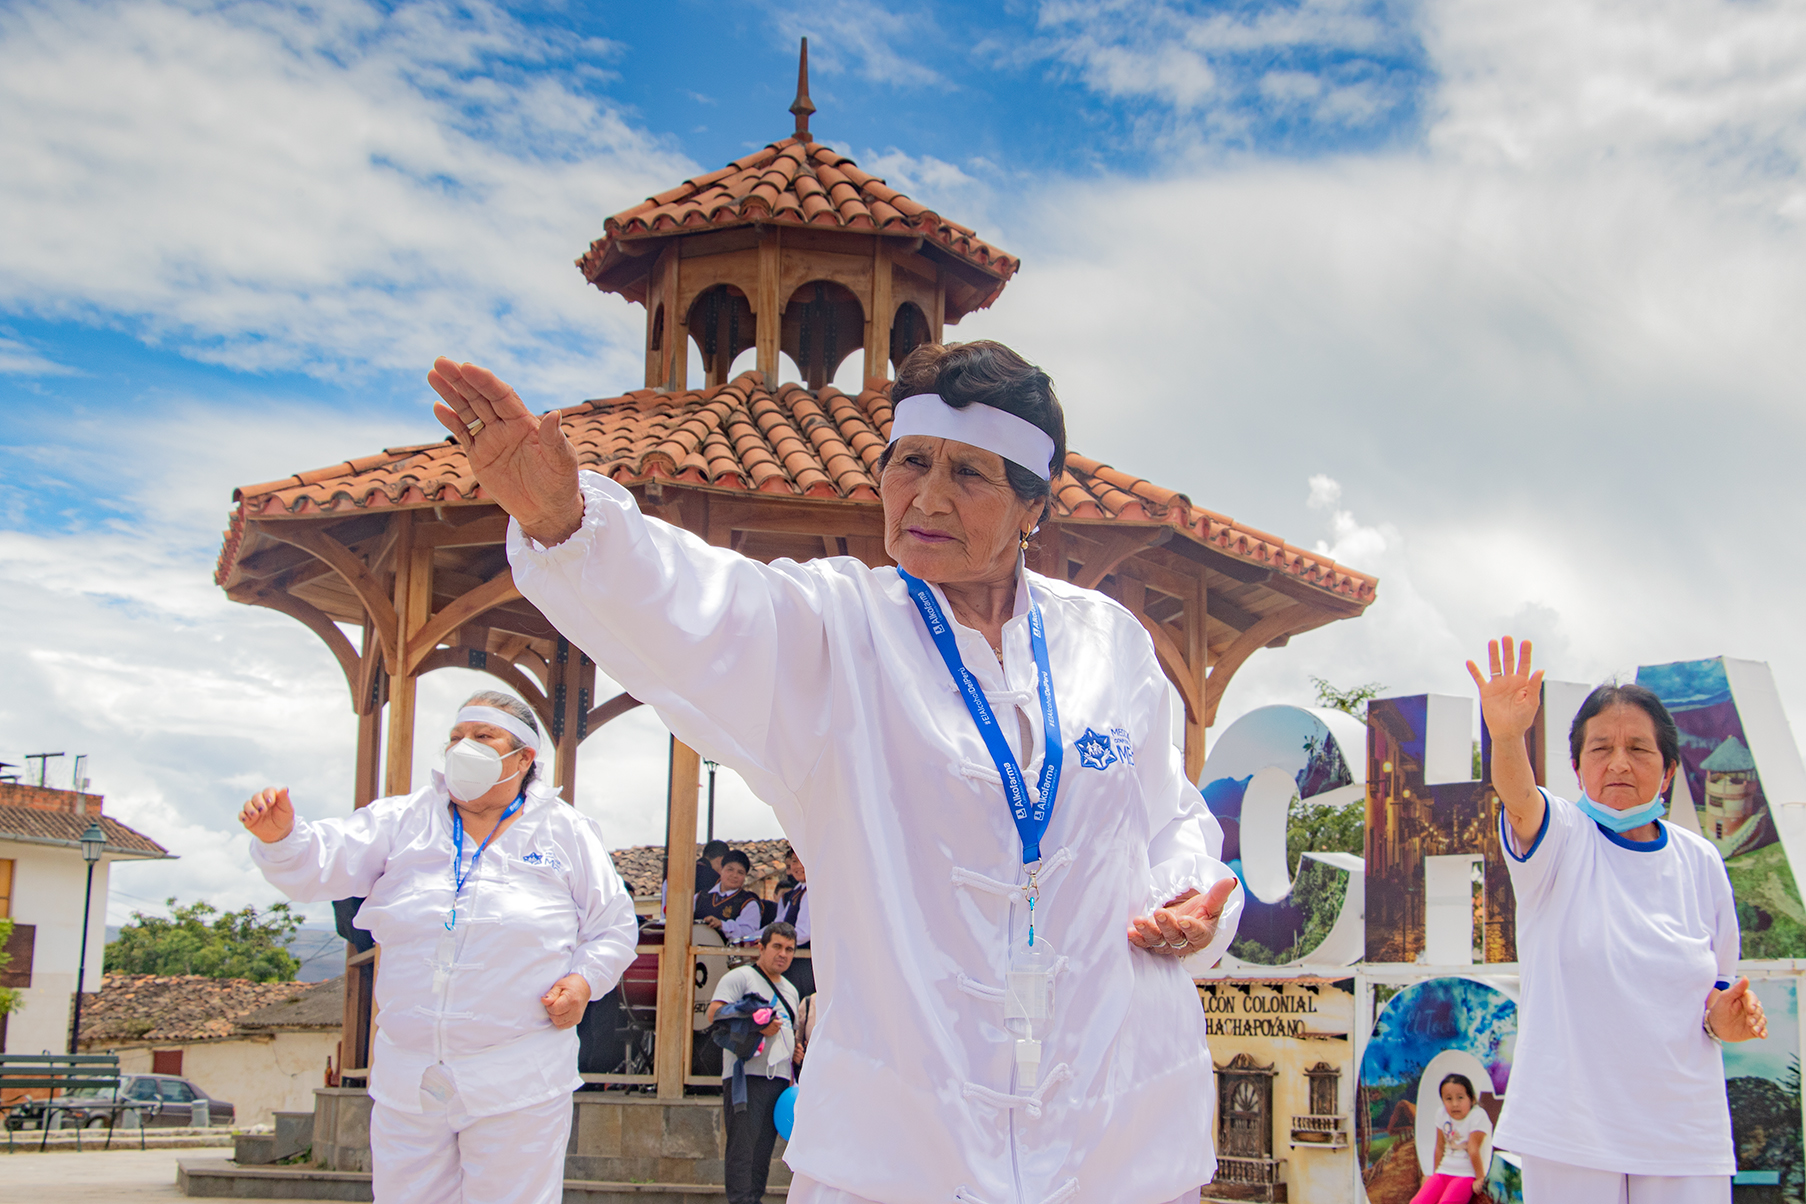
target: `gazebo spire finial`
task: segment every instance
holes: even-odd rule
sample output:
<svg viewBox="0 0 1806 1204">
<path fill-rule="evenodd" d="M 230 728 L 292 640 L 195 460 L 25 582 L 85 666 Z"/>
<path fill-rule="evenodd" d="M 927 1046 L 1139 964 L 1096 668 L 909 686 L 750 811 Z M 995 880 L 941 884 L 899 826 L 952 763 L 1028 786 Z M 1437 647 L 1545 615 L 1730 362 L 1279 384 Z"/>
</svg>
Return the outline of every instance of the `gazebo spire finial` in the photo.
<svg viewBox="0 0 1806 1204">
<path fill-rule="evenodd" d="M 810 116 L 817 110 L 810 99 L 808 77 L 808 52 L 807 37 L 802 37 L 800 51 L 797 94 L 789 110 L 796 118 L 794 137 L 799 141 L 807 143 L 814 141 L 809 127 Z"/>
</svg>

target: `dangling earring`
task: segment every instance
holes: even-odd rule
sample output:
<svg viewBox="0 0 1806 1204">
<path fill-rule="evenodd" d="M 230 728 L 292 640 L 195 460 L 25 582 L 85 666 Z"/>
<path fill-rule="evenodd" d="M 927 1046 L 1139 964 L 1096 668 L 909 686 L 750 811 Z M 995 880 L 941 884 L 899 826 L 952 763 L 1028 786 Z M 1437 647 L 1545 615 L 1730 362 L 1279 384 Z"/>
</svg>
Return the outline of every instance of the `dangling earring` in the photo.
<svg viewBox="0 0 1806 1204">
<path fill-rule="evenodd" d="M 1021 531 L 1019 534 L 1019 550 L 1023 552 L 1027 551 L 1029 546 L 1032 533 L 1031 531 Z"/>
</svg>

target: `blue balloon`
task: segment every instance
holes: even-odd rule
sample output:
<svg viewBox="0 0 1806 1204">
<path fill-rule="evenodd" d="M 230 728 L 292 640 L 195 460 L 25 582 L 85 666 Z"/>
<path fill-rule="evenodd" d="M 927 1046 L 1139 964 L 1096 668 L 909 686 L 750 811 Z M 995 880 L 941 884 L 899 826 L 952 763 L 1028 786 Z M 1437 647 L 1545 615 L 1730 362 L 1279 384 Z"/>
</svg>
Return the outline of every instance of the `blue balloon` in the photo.
<svg viewBox="0 0 1806 1204">
<path fill-rule="evenodd" d="M 798 1088 L 793 1084 L 781 1093 L 775 1104 L 774 1116 L 775 1128 L 780 1137 L 789 1141 L 794 1123 L 796 1100 Z"/>
</svg>

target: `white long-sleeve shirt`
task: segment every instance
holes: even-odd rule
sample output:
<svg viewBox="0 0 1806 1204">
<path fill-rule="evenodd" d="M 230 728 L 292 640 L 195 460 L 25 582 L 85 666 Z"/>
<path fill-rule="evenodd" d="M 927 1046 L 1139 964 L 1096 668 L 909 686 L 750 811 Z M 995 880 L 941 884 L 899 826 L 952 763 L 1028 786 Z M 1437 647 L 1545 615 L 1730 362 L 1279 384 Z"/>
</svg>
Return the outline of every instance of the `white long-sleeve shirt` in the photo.
<svg viewBox="0 0 1806 1204">
<path fill-rule="evenodd" d="M 1055 1015 L 1044 1033 L 1040 1084 L 1031 1095 L 1014 1089 L 1014 1039 L 1004 1026 L 1003 988 L 1010 948 L 1026 926 L 1022 847 L 990 755 L 897 572 L 843 558 L 762 564 L 641 514 L 627 491 L 594 473 L 583 473 L 584 521 L 576 534 L 548 551 L 510 525 L 509 554 L 517 586 L 564 633 L 692 747 L 738 771 L 775 812 L 808 869 L 825 918 L 812 952 L 823 1005 L 786 1159 L 795 1171 L 860 1197 L 898 1204 L 1144 1203 L 1165 1202 L 1213 1178 L 1214 1092 L 1203 1013 L 1191 977 L 1213 965 L 1234 935 L 1241 893 L 1233 894 L 1213 945 L 1181 962 L 1132 948 L 1126 936 L 1131 917 L 1231 875 L 1217 857 L 1222 835 L 1172 745 L 1172 696 L 1147 634 L 1124 608 L 1101 594 L 1029 573 L 1020 582 L 1000 665 L 981 634 L 953 622 L 959 651 L 987 694 L 1018 760 L 1024 759 L 1015 711 L 1025 714 L 1032 742 L 1023 777 L 1035 782 L 1045 741 L 1027 625 L 1028 589 L 1043 608 L 1064 748 L 1064 773 L 1043 846 L 1036 933 L 1063 957 Z"/>
<path fill-rule="evenodd" d="M 595 998 L 611 990 L 635 957 L 638 935 L 632 900 L 608 855 L 597 824 L 560 800 L 548 783 L 534 782 L 514 823 L 495 837 L 464 884 L 453 931 L 447 932 L 454 894 L 452 822 L 443 777 L 435 771 L 431 784 L 409 795 L 381 798 L 347 816 L 315 822 L 298 819 L 289 836 L 269 844 L 252 840 L 252 858 L 270 882 L 292 899 L 309 902 L 364 896 L 355 921 L 381 946 L 370 1084 L 372 1099 L 403 1112 L 419 1113 L 421 1076 L 433 1063 L 444 1063 L 473 1116 L 489 1116 L 542 1102 L 579 1088 L 576 1029 L 555 1029 L 539 997 L 568 973 L 582 974 Z M 463 868 L 468 871 L 478 842 L 465 834 Z"/>
<path fill-rule="evenodd" d="M 811 920 L 810 893 L 805 882 L 794 887 L 779 908 L 779 919 L 792 924 L 796 931 L 796 943 L 799 947 L 810 946 L 812 931 Z M 792 902 L 795 904 L 795 920 L 790 920 Z M 801 892 L 800 898 L 796 895 Z"/>
<path fill-rule="evenodd" d="M 757 940 L 763 932 L 762 910 L 757 899 L 751 899 L 738 915 L 723 921 L 720 930 L 725 940 L 731 943 L 746 943 Z M 709 889 L 709 895 L 716 899 L 722 898 L 729 894 L 718 885 Z"/>
</svg>

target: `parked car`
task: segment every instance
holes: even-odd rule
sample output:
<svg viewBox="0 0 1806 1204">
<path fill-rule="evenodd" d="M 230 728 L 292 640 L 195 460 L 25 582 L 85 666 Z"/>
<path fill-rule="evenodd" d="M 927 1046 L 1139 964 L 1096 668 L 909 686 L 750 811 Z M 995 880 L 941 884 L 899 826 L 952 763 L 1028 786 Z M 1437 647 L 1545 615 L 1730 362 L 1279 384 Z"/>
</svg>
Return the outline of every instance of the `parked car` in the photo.
<svg viewBox="0 0 1806 1204">
<path fill-rule="evenodd" d="M 33 1101 L 19 1105 L 7 1116 L 6 1127 L 16 1130 L 41 1128 L 47 1110 L 56 1128 L 104 1127 L 115 1113 L 121 1113 L 119 1124 L 123 1127 L 134 1125 L 134 1120 L 125 1116 L 121 1104 L 130 1105 L 145 1127 L 187 1127 L 192 1124 L 195 1101 L 207 1100 L 210 1126 L 232 1126 L 236 1117 L 232 1103 L 212 1097 L 185 1077 L 156 1074 L 124 1074 L 118 1089 L 91 1087 L 76 1088 L 50 1101 Z"/>
</svg>

